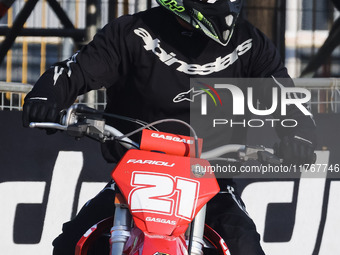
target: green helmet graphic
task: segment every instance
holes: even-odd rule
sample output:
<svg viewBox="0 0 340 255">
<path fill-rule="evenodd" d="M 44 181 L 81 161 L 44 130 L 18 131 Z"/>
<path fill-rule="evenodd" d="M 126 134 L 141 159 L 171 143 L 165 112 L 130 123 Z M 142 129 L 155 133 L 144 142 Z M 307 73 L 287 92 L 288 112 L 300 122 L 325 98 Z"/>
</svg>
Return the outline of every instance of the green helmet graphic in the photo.
<svg viewBox="0 0 340 255">
<path fill-rule="evenodd" d="M 159 5 L 170 11 L 197 29 L 201 31 L 206 35 L 224 46 L 228 44 L 233 33 L 234 27 L 242 6 L 242 0 L 209 0 L 205 1 L 193 0 L 156 0 Z"/>
</svg>

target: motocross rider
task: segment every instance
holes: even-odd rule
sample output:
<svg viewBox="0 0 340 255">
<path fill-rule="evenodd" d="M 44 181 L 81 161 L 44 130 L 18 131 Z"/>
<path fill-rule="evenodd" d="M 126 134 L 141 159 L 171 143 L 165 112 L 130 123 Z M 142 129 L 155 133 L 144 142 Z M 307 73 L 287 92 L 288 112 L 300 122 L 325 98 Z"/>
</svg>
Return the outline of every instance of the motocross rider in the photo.
<svg viewBox="0 0 340 255">
<path fill-rule="evenodd" d="M 96 34 L 92 41 L 67 60 L 57 63 L 47 70 L 38 80 L 30 93 L 26 96 L 23 113 L 23 123 L 26 128 L 31 121 L 56 121 L 60 110 L 72 105 L 78 95 L 105 87 L 107 92 L 107 101 L 106 112 L 118 114 L 150 122 L 166 118 L 175 118 L 190 122 L 190 110 L 192 98 L 186 100 L 180 97 L 181 93 L 190 91 L 190 78 L 224 77 L 233 78 L 255 77 L 268 78 L 290 78 L 274 45 L 260 31 L 240 16 L 242 0 L 210 0 L 206 1 L 192 0 L 156 0 L 160 6 L 132 15 L 125 15 L 110 22 Z M 228 178 L 219 181 L 222 192 L 208 204 L 207 222 L 223 237 L 233 255 L 259 255 L 264 253 L 260 245 L 260 237 L 253 222 L 249 217 L 237 192 L 234 182 Z M 54 254 L 74 254 L 75 245 L 83 233 L 98 221 L 113 214 L 114 206 L 113 199 L 114 185 L 110 182 L 106 188 L 86 205 L 74 219 L 64 224 L 62 234 L 54 240 Z M 315 145 L 315 126 L 313 120 L 291 104 L 287 110 L 287 118 L 300 120 L 297 128 L 277 130 L 281 140 L 280 149 L 282 157 L 286 163 L 311 163 Z M 232 143 L 245 144 L 246 128 L 233 127 L 214 134 L 224 138 L 223 143 Z M 119 146 L 113 143 L 103 146 L 103 155 L 110 162 L 116 162 L 119 158 Z M 166 125 L 158 129 L 168 132 L 180 133 L 179 125 Z M 124 132 L 130 131 L 129 127 L 115 123 L 116 128 Z M 266 100 L 268 88 L 264 88 L 258 98 Z M 223 107 L 230 108 L 233 102 L 223 102 Z M 279 87 L 274 81 L 271 87 Z"/>
</svg>

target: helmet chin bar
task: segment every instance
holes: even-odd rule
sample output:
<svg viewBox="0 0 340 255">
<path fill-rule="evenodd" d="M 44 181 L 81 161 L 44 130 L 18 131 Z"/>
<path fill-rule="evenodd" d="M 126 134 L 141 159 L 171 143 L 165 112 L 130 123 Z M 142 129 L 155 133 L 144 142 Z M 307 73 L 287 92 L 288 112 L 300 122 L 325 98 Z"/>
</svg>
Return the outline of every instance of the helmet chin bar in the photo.
<svg viewBox="0 0 340 255">
<path fill-rule="evenodd" d="M 196 29 L 202 31 L 205 35 L 224 46 L 228 44 L 232 35 L 235 24 L 241 9 L 242 0 L 209 0 L 204 2 L 200 2 L 193 0 L 175 0 L 171 1 L 165 0 L 156 0 L 158 4 L 191 25 Z"/>
<path fill-rule="evenodd" d="M 227 41 L 230 35 L 230 30 L 225 30 L 223 33 L 223 38 L 226 42 Z"/>
<path fill-rule="evenodd" d="M 234 19 L 233 15 L 229 14 L 229 15 L 225 17 L 225 19 L 226 25 L 230 27 L 231 26 L 232 26 Z"/>
<path fill-rule="evenodd" d="M 227 26 L 230 27 L 233 25 L 234 19 L 233 15 L 229 14 L 229 15 L 225 17 L 225 21 Z M 232 30 L 228 29 L 224 31 L 223 32 L 223 38 L 226 42 L 227 41 L 231 33 L 231 31 Z"/>
</svg>

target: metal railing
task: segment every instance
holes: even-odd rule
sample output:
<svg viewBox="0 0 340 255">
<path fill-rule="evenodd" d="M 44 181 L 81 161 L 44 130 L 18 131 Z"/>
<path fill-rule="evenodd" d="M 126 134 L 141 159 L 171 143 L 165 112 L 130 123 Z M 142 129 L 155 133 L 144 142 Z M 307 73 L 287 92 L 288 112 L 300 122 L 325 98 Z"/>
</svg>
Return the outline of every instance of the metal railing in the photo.
<svg viewBox="0 0 340 255">
<path fill-rule="evenodd" d="M 0 82 L 0 110 L 17 110 L 21 112 L 24 101 L 26 94 L 32 89 L 32 85 L 28 84 Z M 76 101 L 78 103 L 84 103 L 90 106 L 99 110 L 104 110 L 106 103 L 106 94 L 104 89 L 100 89 L 102 90 L 92 91 L 78 97 Z"/>
<path fill-rule="evenodd" d="M 340 113 L 340 78 L 298 78 L 294 79 L 295 85 L 299 87 L 305 88 L 311 91 L 311 99 L 309 103 L 310 108 L 312 113 Z"/>
<path fill-rule="evenodd" d="M 294 80 L 296 86 L 299 87 L 305 88 L 311 91 L 312 97 L 310 102 L 310 106 L 312 113 L 340 113 L 340 78 L 298 78 Z M 12 83 L 0 82 L 0 110 L 22 110 L 23 101 L 25 96 L 31 89 L 33 85 L 18 83 Z M 105 88 L 97 91 L 92 91 L 77 98 L 77 102 L 86 104 L 94 108 L 102 110 L 105 108 L 106 102 L 106 97 Z"/>
<path fill-rule="evenodd" d="M 31 89 L 32 85 L 25 84 L 19 83 L 14 83 L 0 82 L 0 110 L 22 110 L 22 108 L 24 97 Z"/>
</svg>

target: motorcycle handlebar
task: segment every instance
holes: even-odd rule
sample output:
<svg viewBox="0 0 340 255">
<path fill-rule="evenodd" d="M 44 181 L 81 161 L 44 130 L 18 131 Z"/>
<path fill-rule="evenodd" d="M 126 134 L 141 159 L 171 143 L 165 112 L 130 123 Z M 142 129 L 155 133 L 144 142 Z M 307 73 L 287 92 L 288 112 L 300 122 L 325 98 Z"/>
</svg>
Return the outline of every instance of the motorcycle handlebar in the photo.
<svg viewBox="0 0 340 255">
<path fill-rule="evenodd" d="M 102 120 L 92 120 L 91 117 L 87 117 L 84 122 L 78 122 L 81 116 L 91 115 L 97 117 L 102 114 L 102 113 L 94 109 L 81 104 L 74 104 L 61 113 L 63 114 L 61 118 L 60 123 L 44 122 L 31 122 L 29 126 L 31 128 L 54 129 L 63 131 L 67 131 L 69 135 L 77 137 L 81 137 L 85 135 L 92 137 L 99 138 L 103 140 L 106 138 L 120 138 L 121 144 L 128 149 L 135 147 L 139 147 L 138 144 L 127 137 L 121 137 L 124 136 L 120 131 L 113 127 L 108 125 Z"/>
<path fill-rule="evenodd" d="M 216 158 L 221 156 L 225 154 L 236 152 L 241 151 L 239 150 L 245 149 L 246 146 L 245 145 L 233 144 L 228 144 L 214 149 L 206 152 L 204 152 L 201 154 L 201 158 L 207 159 L 212 158 Z"/>
<path fill-rule="evenodd" d="M 63 131 L 69 131 L 69 127 L 71 126 L 62 125 L 57 123 L 43 122 L 31 122 L 29 126 L 31 128 L 53 129 L 55 129 Z M 104 129 L 104 133 L 108 136 L 116 137 L 120 137 L 124 135 L 118 130 L 111 126 L 105 124 Z M 126 137 L 124 137 L 119 140 L 122 141 L 122 145 L 128 149 L 129 149 L 140 146 L 137 143 Z"/>
<path fill-rule="evenodd" d="M 109 125 L 105 124 L 104 120 L 98 120 L 88 117 L 82 122 L 78 122 L 81 115 L 82 116 L 91 115 L 97 118 L 101 113 L 96 110 L 81 104 L 75 104 L 66 110 L 61 120 L 61 124 L 48 122 L 31 122 L 29 127 L 33 128 L 54 129 L 60 130 L 68 132 L 69 135 L 77 137 L 81 137 L 85 135 L 102 140 L 111 139 L 118 139 L 124 147 L 128 149 L 135 148 L 139 148 L 139 145 L 115 128 Z M 246 161 L 250 159 L 262 159 L 271 163 L 278 164 L 283 161 L 274 155 L 272 149 L 265 148 L 261 146 L 250 147 L 245 145 L 235 144 L 228 144 L 203 153 L 201 154 L 201 158 L 206 159 L 213 159 L 229 153 L 238 153 L 241 160 Z"/>
</svg>

